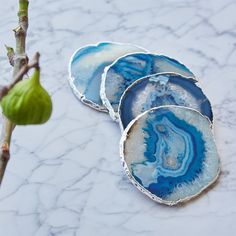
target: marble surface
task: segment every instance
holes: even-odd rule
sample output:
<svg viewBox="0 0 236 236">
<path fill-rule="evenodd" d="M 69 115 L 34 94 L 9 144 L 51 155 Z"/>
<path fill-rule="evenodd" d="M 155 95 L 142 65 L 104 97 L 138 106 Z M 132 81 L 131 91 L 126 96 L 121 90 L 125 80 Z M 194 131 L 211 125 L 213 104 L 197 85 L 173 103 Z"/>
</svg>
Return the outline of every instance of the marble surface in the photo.
<svg viewBox="0 0 236 236">
<path fill-rule="evenodd" d="M 141 235 L 149 236 L 160 235 L 188 235 L 190 230 L 192 235 L 224 235 L 233 234 L 236 229 L 236 178 L 235 143 L 236 121 L 236 20 L 235 16 L 236 0 L 198 0 L 144 0 L 71 0 L 65 1 L 35 0 L 30 3 L 30 23 L 28 39 L 28 52 L 31 57 L 36 50 L 41 51 L 42 82 L 52 96 L 54 107 L 52 118 L 48 123 L 42 126 L 16 127 L 11 148 L 12 158 L 9 163 L 3 184 L 0 190 L 0 235 L 9 236 L 85 236 L 100 235 L 126 236 Z M 184 63 L 196 74 L 213 106 L 215 121 L 215 137 L 222 164 L 222 171 L 219 181 L 213 189 L 198 199 L 181 207 L 170 208 L 155 203 L 134 188 L 125 175 L 120 163 L 119 148 L 120 131 L 118 125 L 112 121 L 107 114 L 99 113 L 81 104 L 72 93 L 67 81 L 68 73 L 67 68 L 70 57 L 77 48 L 87 44 L 106 40 L 134 43 L 153 51 L 175 58 Z M 6 83 L 12 70 L 8 64 L 5 54 L 4 43 L 14 46 L 14 38 L 11 30 L 15 27 L 16 0 L 10 0 L 1 5 L 0 38 L 0 61 L 1 83 Z"/>
</svg>

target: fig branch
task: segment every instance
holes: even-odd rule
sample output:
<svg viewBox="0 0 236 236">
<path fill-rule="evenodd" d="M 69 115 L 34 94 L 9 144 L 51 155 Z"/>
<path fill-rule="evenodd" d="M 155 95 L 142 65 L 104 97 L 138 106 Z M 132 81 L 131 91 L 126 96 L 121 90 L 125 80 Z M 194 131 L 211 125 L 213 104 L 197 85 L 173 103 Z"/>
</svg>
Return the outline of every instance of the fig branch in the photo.
<svg viewBox="0 0 236 236">
<path fill-rule="evenodd" d="M 6 96 L 10 89 L 12 89 L 16 84 L 17 83 L 22 80 L 24 75 L 27 74 L 30 69 L 35 68 L 39 70 L 40 69 L 39 64 L 39 60 L 40 54 L 37 52 L 30 63 L 26 64 L 23 66 L 22 67 L 16 76 L 15 76 L 10 84 L 5 86 L 0 86 L 0 101 L 5 96 Z"/>
<path fill-rule="evenodd" d="M 27 31 L 28 27 L 28 4 L 29 4 L 28 0 L 19 0 L 18 22 L 18 26 L 13 30 L 15 34 L 16 43 L 15 52 L 12 48 L 8 47 L 7 48 L 9 61 L 13 67 L 13 78 L 11 83 L 8 88 L 11 89 L 17 82 L 21 80 L 24 74 L 27 73 L 27 67 L 23 70 L 20 69 L 28 63 L 28 58 L 25 52 L 26 40 Z M 4 116 L 3 115 L 1 135 L 0 150 L 0 186 L 2 181 L 6 168 L 8 162 L 10 158 L 10 151 L 9 151 L 12 133 L 15 126 L 13 123 Z M 6 88 L 5 93 L 9 90 Z"/>
</svg>

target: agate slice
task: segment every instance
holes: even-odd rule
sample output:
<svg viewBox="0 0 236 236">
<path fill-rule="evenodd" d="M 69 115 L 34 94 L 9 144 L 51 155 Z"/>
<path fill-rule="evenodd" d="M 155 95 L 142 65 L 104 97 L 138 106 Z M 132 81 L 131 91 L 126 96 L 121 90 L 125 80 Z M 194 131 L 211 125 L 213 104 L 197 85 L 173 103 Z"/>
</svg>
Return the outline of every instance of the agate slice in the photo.
<svg viewBox="0 0 236 236">
<path fill-rule="evenodd" d="M 174 205 L 181 202 L 184 202 L 198 195 L 215 181 L 219 175 L 220 167 L 219 159 L 211 128 L 211 122 L 205 117 L 195 110 L 186 107 L 170 106 L 164 106 L 157 108 L 153 108 L 143 113 L 136 118 L 127 126 L 121 139 L 121 155 L 124 168 L 132 183 L 140 190 L 155 201 L 169 205 Z"/>
<path fill-rule="evenodd" d="M 136 81 L 127 88 L 121 98 L 118 111 L 119 111 L 120 123 L 121 127 L 125 128 L 129 123 L 132 120 L 137 116 L 147 110 L 151 108 L 160 106 L 165 105 L 175 105 L 189 107 L 197 110 L 201 113 L 206 116 L 212 121 L 213 117 L 211 106 L 209 101 L 201 89 L 196 85 L 196 81 L 190 79 L 175 73 L 162 73 L 145 77 L 140 79 Z"/>
<path fill-rule="evenodd" d="M 127 55 L 118 59 L 110 66 L 106 68 L 104 73 L 102 77 L 101 92 L 101 97 L 104 104 L 108 109 L 112 119 L 118 121 L 118 105 L 121 97 L 126 88 L 138 79 L 139 79 L 148 75 L 164 72 L 174 72 L 185 76 L 194 78 L 193 74 L 187 67 L 175 60 L 165 56 L 143 53 L 136 53 Z"/>
<path fill-rule="evenodd" d="M 117 58 L 125 55 L 129 53 L 137 52 L 141 52 L 145 51 L 145 50 L 134 45 L 128 44 L 123 44 L 107 42 L 103 42 L 96 45 L 92 45 L 81 48 L 75 52 L 71 59 L 69 66 L 69 75 L 70 73 L 69 81 L 73 91 L 78 98 L 84 103 L 89 106 L 100 111 L 106 111 L 108 110 L 104 107 L 100 98 L 100 93 L 101 77 L 105 67 L 113 63 Z"/>
</svg>

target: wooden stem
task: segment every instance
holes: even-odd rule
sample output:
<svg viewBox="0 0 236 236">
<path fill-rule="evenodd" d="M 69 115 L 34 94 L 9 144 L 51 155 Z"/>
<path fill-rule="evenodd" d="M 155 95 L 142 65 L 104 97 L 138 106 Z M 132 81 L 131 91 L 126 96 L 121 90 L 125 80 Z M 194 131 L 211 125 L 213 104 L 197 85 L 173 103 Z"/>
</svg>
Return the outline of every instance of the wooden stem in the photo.
<svg viewBox="0 0 236 236">
<path fill-rule="evenodd" d="M 28 0 L 19 0 L 19 5 L 18 18 L 19 22 L 18 26 L 14 29 L 15 34 L 16 44 L 15 52 L 13 58 L 14 63 L 12 64 L 14 65 L 13 74 L 13 76 L 12 83 L 13 85 L 17 75 L 23 66 L 27 64 L 28 60 L 27 56 L 25 52 L 26 38 L 28 26 L 28 4 L 29 4 Z M 12 132 L 15 126 L 14 124 L 5 117 L 3 115 L 3 121 L 1 133 L 0 152 L 0 186 L 2 182 L 2 181 L 6 168 L 8 162 L 10 158 L 10 151 L 9 151 L 11 139 Z"/>
</svg>

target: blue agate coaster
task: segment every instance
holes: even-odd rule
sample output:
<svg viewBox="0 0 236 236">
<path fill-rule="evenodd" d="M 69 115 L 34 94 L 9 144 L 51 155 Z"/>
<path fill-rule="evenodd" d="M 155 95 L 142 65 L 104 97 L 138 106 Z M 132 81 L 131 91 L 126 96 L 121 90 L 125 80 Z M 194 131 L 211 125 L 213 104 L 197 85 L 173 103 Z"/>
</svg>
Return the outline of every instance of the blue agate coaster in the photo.
<svg viewBox="0 0 236 236">
<path fill-rule="evenodd" d="M 153 108 L 143 113 L 133 120 L 126 128 L 121 138 L 120 149 L 123 165 L 128 176 L 133 184 L 140 190 L 155 201 L 168 205 L 174 205 L 189 200 L 198 195 L 205 189 L 211 185 L 217 179 L 220 169 L 220 163 L 211 127 L 211 122 L 197 111 L 190 108 L 175 106 L 161 106 L 163 107 Z"/>
<path fill-rule="evenodd" d="M 174 72 L 182 75 L 196 80 L 193 74 L 187 67 L 175 60 L 165 56 L 145 53 L 135 53 L 133 54 L 127 55 L 118 59 L 110 66 L 106 68 L 104 73 L 102 77 L 101 90 L 101 97 L 104 104 L 107 108 L 109 112 L 112 119 L 118 121 L 118 107 L 120 99 L 125 89 L 135 81 L 139 79 L 148 75 L 165 72 Z"/>
<path fill-rule="evenodd" d="M 124 44 L 108 42 L 103 42 L 96 45 L 92 45 L 86 46 L 77 50 L 72 57 L 70 61 L 69 68 L 69 81 L 71 86 L 74 93 L 82 102 L 91 107 L 100 111 L 106 112 L 107 110 L 102 103 L 100 97 L 100 93 L 101 77 L 105 67 L 113 63 L 116 59 L 129 53 L 140 52 L 147 51 L 141 48 L 134 45 L 128 44 Z"/>
<path fill-rule="evenodd" d="M 210 102 L 204 94 L 201 88 L 197 86 L 196 81 L 190 79 L 175 73 L 162 73 L 160 74 L 156 74 L 142 78 L 137 80 L 126 89 L 120 101 L 118 112 L 119 112 L 120 122 L 121 127 L 124 128 L 128 125 L 130 121 L 140 114 L 149 109 L 155 107 L 166 105 L 173 105 L 189 107 L 195 109 L 213 121 L 213 115 Z"/>
</svg>

